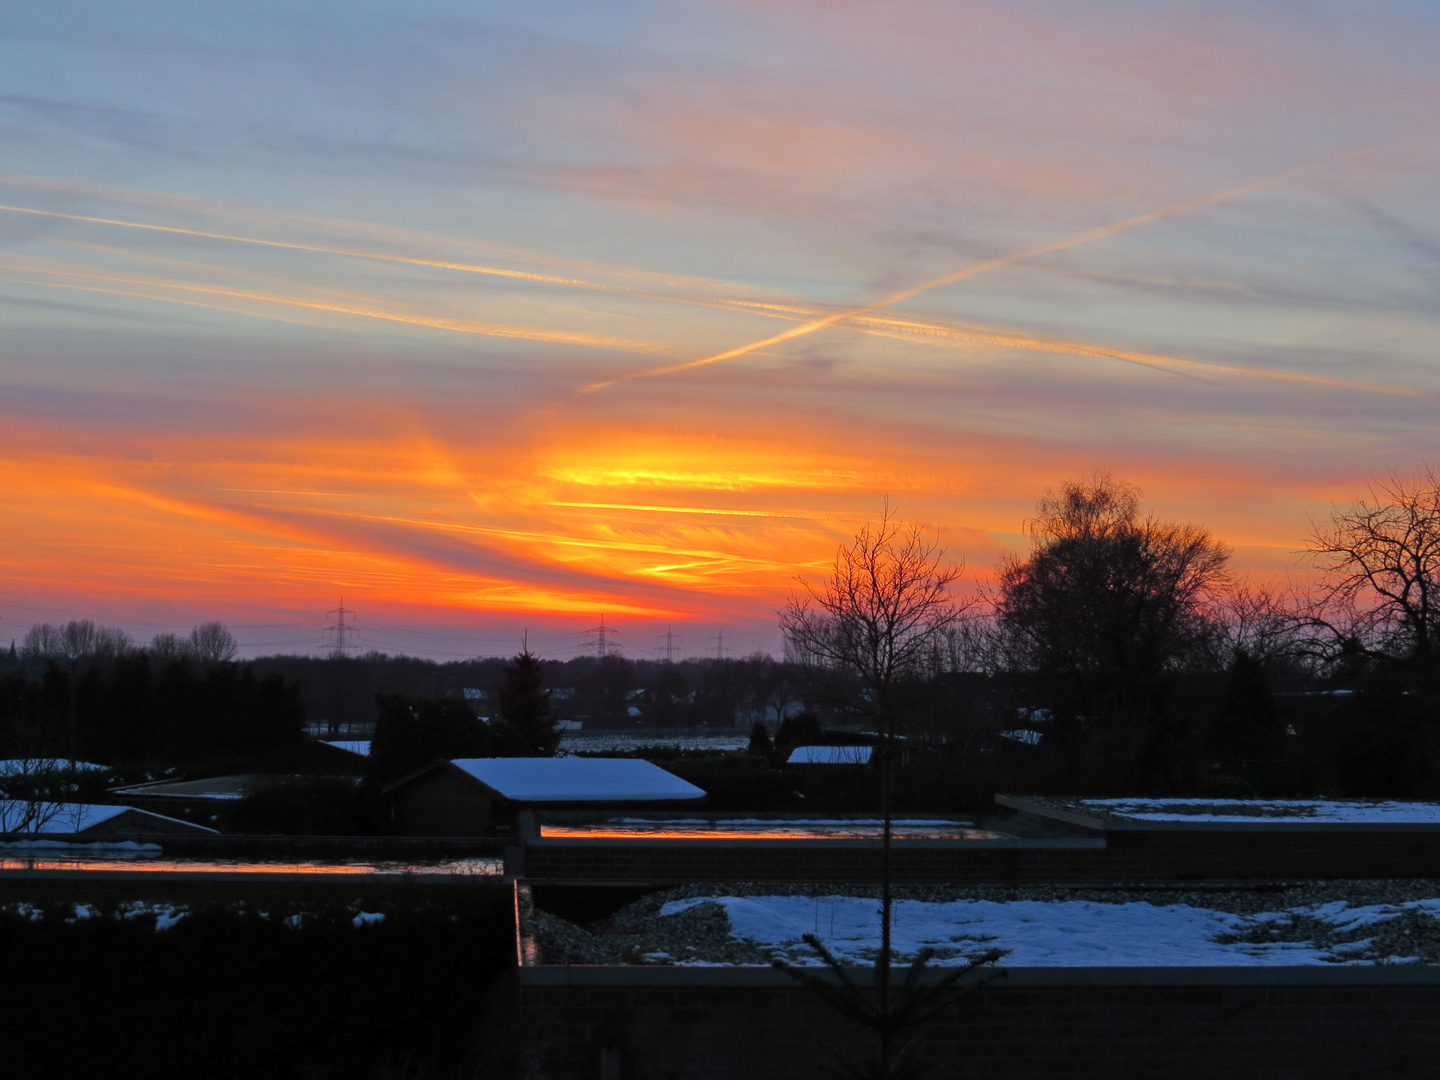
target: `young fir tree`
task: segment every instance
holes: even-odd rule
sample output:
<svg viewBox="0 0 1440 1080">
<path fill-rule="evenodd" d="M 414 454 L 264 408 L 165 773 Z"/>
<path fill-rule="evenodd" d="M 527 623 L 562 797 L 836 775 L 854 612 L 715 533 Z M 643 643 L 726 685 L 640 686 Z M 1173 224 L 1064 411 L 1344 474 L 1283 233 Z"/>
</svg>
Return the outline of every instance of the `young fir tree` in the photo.
<svg viewBox="0 0 1440 1080">
<path fill-rule="evenodd" d="M 539 659 L 528 651 L 528 644 L 505 670 L 505 680 L 499 693 L 501 727 L 500 740 L 512 756 L 553 756 L 558 748 L 560 740 L 551 708 L 550 692 L 543 687 L 544 675 Z"/>
</svg>

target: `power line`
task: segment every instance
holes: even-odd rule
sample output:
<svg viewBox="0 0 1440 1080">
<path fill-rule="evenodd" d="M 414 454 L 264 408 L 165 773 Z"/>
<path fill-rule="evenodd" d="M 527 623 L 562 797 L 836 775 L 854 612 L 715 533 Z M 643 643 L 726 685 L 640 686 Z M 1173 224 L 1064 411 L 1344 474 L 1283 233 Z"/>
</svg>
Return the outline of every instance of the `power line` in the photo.
<svg viewBox="0 0 1440 1080">
<path fill-rule="evenodd" d="M 321 645 L 331 645 L 331 657 L 344 657 L 349 655 L 348 650 L 358 650 L 359 645 L 352 640 L 359 635 L 356 628 L 346 623 L 346 615 L 354 616 L 358 613 L 353 610 L 345 608 L 342 597 L 340 606 L 327 612 L 327 616 L 334 616 L 335 620 L 326 628 L 327 638 Z"/>
<path fill-rule="evenodd" d="M 722 629 L 718 634 L 710 639 L 716 646 L 716 655 L 718 659 L 724 661 L 726 646 L 725 636 Z"/>
<path fill-rule="evenodd" d="M 677 652 L 683 653 L 683 636 L 673 634 L 672 628 L 667 625 L 667 631 L 662 635 L 657 635 L 657 640 L 663 640 L 663 645 L 657 646 L 656 651 L 663 651 L 666 664 L 673 662 L 674 657 Z"/>
<path fill-rule="evenodd" d="M 602 614 L 599 626 L 586 630 L 585 634 L 594 634 L 597 659 L 603 660 L 610 655 L 621 653 L 621 645 L 616 630 L 612 627 L 607 627 Z"/>
</svg>

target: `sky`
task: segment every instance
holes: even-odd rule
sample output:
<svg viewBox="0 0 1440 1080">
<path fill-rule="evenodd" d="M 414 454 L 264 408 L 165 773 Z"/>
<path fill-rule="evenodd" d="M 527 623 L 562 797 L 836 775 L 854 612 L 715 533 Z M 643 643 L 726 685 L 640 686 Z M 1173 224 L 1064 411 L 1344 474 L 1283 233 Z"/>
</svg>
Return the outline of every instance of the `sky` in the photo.
<svg viewBox="0 0 1440 1080">
<path fill-rule="evenodd" d="M 524 631 L 542 656 L 574 656 L 604 619 L 631 657 L 651 657 L 669 627 L 691 656 L 779 649 L 774 610 L 885 504 L 932 530 L 982 590 L 1046 489 L 1101 468 L 1136 486 L 1159 517 L 1204 525 L 1234 549 L 1233 567 L 1254 581 L 1296 581 L 1309 523 L 1364 492 L 1370 478 L 1436 461 L 1440 342 L 1440 8 L 1431 3 L 1164 0 L 489 2 L 9 0 L 0 44 L 0 638 L 42 621 L 88 616 L 146 638 L 217 618 L 233 627 L 247 654 L 316 651 L 342 602 L 362 647 L 449 659 L 514 652 Z"/>
</svg>

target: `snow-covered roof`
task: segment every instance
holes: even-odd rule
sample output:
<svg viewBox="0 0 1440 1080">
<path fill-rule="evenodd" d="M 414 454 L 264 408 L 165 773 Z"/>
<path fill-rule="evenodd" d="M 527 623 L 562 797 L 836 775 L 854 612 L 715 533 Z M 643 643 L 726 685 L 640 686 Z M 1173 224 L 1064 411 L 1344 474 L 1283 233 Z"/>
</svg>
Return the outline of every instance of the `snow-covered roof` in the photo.
<svg viewBox="0 0 1440 1080">
<path fill-rule="evenodd" d="M 362 756 L 369 756 L 371 740 L 341 740 L 339 741 L 326 741 L 324 744 Z"/>
<path fill-rule="evenodd" d="M 110 805 L 42 802 L 35 804 L 22 800 L 0 800 L 0 831 L 15 832 L 62 834 L 83 832 L 132 809 L 122 805 Z M 27 822 L 26 817 L 34 819 Z"/>
<path fill-rule="evenodd" d="M 647 761 L 632 759 L 563 757 L 559 758 L 482 758 L 456 759 L 451 763 L 506 799 L 517 802 L 609 802 L 689 800 L 703 798 L 705 791 Z"/>
<path fill-rule="evenodd" d="M 873 751 L 871 746 L 804 746 L 795 748 L 786 760 L 791 764 L 865 764 L 870 761 Z"/>
<path fill-rule="evenodd" d="M 29 758 L 27 759 L 8 759 L 0 760 L 0 777 L 72 771 L 83 773 L 104 772 L 108 770 L 108 766 L 94 763 L 60 758 Z"/>
</svg>

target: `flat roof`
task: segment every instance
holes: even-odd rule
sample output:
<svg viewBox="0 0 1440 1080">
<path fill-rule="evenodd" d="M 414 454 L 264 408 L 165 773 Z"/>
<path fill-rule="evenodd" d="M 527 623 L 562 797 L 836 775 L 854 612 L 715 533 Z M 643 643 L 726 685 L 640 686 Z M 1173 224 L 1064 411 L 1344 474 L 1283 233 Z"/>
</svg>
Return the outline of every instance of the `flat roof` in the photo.
<svg viewBox="0 0 1440 1080">
<path fill-rule="evenodd" d="M 554 758 L 482 758 L 456 759 L 450 763 L 508 800 L 518 802 L 612 802 L 695 800 L 706 796 L 703 790 L 647 761 L 636 759 L 558 757 Z"/>
<path fill-rule="evenodd" d="M 280 775 L 247 773 L 226 775 L 201 779 L 159 781 L 110 789 L 112 794 L 137 798 L 160 798 L 222 800 L 239 800 L 254 792 L 289 782 L 302 783 L 316 778 L 299 775 Z"/>
</svg>

